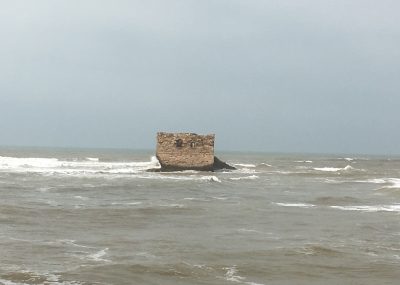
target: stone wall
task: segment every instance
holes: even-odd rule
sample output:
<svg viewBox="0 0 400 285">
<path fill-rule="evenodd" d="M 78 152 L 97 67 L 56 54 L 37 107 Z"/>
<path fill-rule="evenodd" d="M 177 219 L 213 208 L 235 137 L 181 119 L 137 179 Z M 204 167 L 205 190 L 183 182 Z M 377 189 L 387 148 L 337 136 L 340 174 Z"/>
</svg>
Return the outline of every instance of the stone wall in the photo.
<svg viewBox="0 0 400 285">
<path fill-rule="evenodd" d="M 214 143 L 215 135 L 199 135 L 192 133 L 167 133 L 161 132 L 157 134 L 157 148 L 156 155 L 163 169 L 168 170 L 182 170 L 186 169 L 203 170 L 212 170 L 214 162 Z"/>
</svg>

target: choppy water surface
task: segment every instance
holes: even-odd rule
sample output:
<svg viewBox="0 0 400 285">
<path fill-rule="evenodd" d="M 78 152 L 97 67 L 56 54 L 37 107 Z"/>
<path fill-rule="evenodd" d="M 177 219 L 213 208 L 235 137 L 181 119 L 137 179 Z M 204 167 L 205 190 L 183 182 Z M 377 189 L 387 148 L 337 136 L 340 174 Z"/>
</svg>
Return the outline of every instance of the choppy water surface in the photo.
<svg viewBox="0 0 400 285">
<path fill-rule="evenodd" d="M 2 148 L 0 152 L 0 284 L 205 284 L 397 284 L 400 275 L 400 158 L 360 157 L 253 154 L 221 154 L 221 158 L 236 166 L 236 171 L 208 173 L 195 172 L 149 173 L 146 169 L 158 166 L 151 153 L 122 151 L 11 149 Z"/>
</svg>

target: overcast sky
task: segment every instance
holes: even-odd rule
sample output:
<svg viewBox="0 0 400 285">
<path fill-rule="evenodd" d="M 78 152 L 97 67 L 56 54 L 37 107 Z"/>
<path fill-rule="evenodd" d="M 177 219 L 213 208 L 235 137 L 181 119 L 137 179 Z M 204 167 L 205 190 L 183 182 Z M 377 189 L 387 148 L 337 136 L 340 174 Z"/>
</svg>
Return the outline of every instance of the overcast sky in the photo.
<svg viewBox="0 0 400 285">
<path fill-rule="evenodd" d="M 336 0 L 329 1 L 283 0 L 140 0 L 38 0 L 34 1 L 0 0 L 0 145 L 98 147 L 154 149 L 156 131 L 179 131 L 216 134 L 216 150 L 230 150 L 280 152 L 351 153 L 400 154 L 400 1 Z"/>
</svg>

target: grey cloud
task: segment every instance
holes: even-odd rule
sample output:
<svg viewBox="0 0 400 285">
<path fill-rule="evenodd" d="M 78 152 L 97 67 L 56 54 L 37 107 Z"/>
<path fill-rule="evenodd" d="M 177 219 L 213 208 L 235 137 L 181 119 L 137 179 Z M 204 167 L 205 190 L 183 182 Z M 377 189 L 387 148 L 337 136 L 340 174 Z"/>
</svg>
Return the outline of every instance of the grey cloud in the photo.
<svg viewBox="0 0 400 285">
<path fill-rule="evenodd" d="M 0 12 L 0 79 L 0 126 L 2 133 L 0 144 L 148 148 L 153 148 L 155 132 L 159 130 L 217 132 L 217 147 L 221 149 L 257 150 L 268 151 L 400 153 L 393 142 L 399 139 L 396 130 L 400 119 L 396 114 L 400 101 L 400 70 L 400 21 L 397 14 L 400 4 L 395 1 L 171 1 L 2 1 Z"/>
</svg>

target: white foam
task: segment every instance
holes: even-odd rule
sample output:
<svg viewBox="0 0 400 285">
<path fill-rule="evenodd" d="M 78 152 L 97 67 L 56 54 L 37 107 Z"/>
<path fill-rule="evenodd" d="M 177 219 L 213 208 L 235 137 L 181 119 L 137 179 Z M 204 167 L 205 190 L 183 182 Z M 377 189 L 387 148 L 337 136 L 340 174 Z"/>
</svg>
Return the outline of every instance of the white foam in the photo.
<svg viewBox="0 0 400 285">
<path fill-rule="evenodd" d="M 61 239 L 56 241 L 58 243 L 64 244 L 76 247 L 85 248 L 93 248 L 93 247 L 82 245 L 77 244 L 76 241 L 77 240 L 65 239 Z"/>
<path fill-rule="evenodd" d="M 228 198 L 226 197 L 212 197 L 213 199 L 220 200 L 228 200 Z"/>
<path fill-rule="evenodd" d="M 294 162 L 301 163 L 313 163 L 313 161 L 309 160 L 299 160 L 301 161 L 296 161 Z"/>
<path fill-rule="evenodd" d="M 234 173 L 249 174 L 255 174 L 260 173 L 254 169 L 246 168 L 242 168 L 240 169 L 235 170 L 232 172 L 227 172 L 230 173 Z"/>
<path fill-rule="evenodd" d="M 238 271 L 237 270 L 236 266 L 232 266 L 234 267 L 228 267 L 224 268 L 227 272 L 225 274 L 225 278 L 228 282 L 229 281 L 240 283 L 243 282 L 243 281 L 245 278 L 238 275 L 237 274 Z"/>
<path fill-rule="evenodd" d="M 207 202 L 210 200 L 203 198 L 187 197 L 188 198 L 183 198 L 183 200 L 196 201 Z"/>
<path fill-rule="evenodd" d="M 347 171 L 354 170 L 354 168 L 352 166 L 348 165 L 346 167 L 342 168 L 330 167 L 314 168 L 313 169 L 318 171 L 329 172 Z"/>
<path fill-rule="evenodd" d="M 156 157 L 152 156 L 150 161 L 144 162 L 102 162 L 97 158 L 87 158 L 83 161 L 74 160 L 74 161 L 60 160 L 56 158 L 29 158 L 7 157 L 0 156 L 0 172 L 23 173 L 37 173 L 45 175 L 58 175 L 81 176 L 95 175 L 114 174 L 131 174 L 140 173 L 148 169 L 155 168 L 160 168 L 160 165 Z"/>
<path fill-rule="evenodd" d="M 248 168 L 253 168 L 257 166 L 254 164 L 236 163 L 238 164 L 233 164 L 236 166 Z"/>
<path fill-rule="evenodd" d="M 251 229 L 241 228 L 242 229 L 238 229 L 237 231 L 247 233 L 255 233 L 259 234 L 263 232 L 261 232 L 256 230 Z"/>
<path fill-rule="evenodd" d="M 36 167 L 40 168 L 45 167 L 59 167 L 61 164 L 59 160 L 55 158 L 24 158 L 10 157 L 6 157 L 0 156 L 0 169 L 9 169 L 21 167 L 29 168 Z"/>
<path fill-rule="evenodd" d="M 346 157 L 344 158 L 339 158 L 340 160 L 344 160 L 350 162 L 356 160 L 354 158 Z"/>
<path fill-rule="evenodd" d="M 393 205 L 374 205 L 370 206 L 370 205 L 350 206 L 330 206 L 331 208 L 341 210 L 348 211 L 352 211 L 371 212 L 400 212 L 400 204 L 395 204 Z"/>
<path fill-rule="evenodd" d="M 347 166 L 343 168 L 343 170 L 348 171 L 349 170 L 353 170 L 354 168 L 352 166 L 348 165 Z"/>
<path fill-rule="evenodd" d="M 158 206 L 162 207 L 177 208 L 183 208 L 186 206 L 182 204 L 162 204 Z"/>
<path fill-rule="evenodd" d="M 89 198 L 88 197 L 78 196 L 74 196 L 74 198 L 81 200 L 88 200 Z"/>
<path fill-rule="evenodd" d="M 332 172 L 336 172 L 342 170 L 342 168 L 326 167 L 322 167 L 324 168 L 315 168 L 313 169 L 319 171 Z"/>
<path fill-rule="evenodd" d="M 87 157 L 86 159 L 89 161 L 98 162 L 99 160 L 99 158 L 95 158 Z"/>
<path fill-rule="evenodd" d="M 252 175 L 251 176 L 241 177 L 235 177 L 229 179 L 231 180 L 252 180 L 260 178 L 258 177 L 260 176 Z"/>
<path fill-rule="evenodd" d="M 292 207 L 307 208 L 311 208 L 316 206 L 312 204 L 302 203 L 274 203 L 277 205 L 287 207 Z"/>
<path fill-rule="evenodd" d="M 108 260 L 101 257 L 105 256 L 107 254 L 108 248 L 106 248 L 87 256 L 87 258 L 97 262 L 110 262 L 110 260 Z"/>
<path fill-rule="evenodd" d="M 245 281 L 246 279 L 246 278 L 239 275 L 238 276 L 238 271 L 235 265 L 231 267 L 228 267 L 222 268 L 227 271 L 226 272 L 224 278 L 226 280 L 231 282 L 244 284 L 251 285 L 264 285 L 264 284 L 252 282 Z"/>
<path fill-rule="evenodd" d="M 27 283 L 22 283 L 18 282 L 18 283 L 10 281 L 11 280 L 0 279 L 0 284 L 5 285 L 30 285 Z"/>
<path fill-rule="evenodd" d="M 272 167 L 272 165 L 265 163 L 261 163 L 260 166 L 263 166 Z"/>
<path fill-rule="evenodd" d="M 369 180 L 361 181 L 356 181 L 359 182 L 364 182 L 378 184 L 383 184 L 387 183 L 387 180 L 385 179 L 367 179 Z"/>
<path fill-rule="evenodd" d="M 77 281 L 61 281 L 59 276 L 52 274 L 46 273 L 48 274 L 39 274 L 30 272 L 25 270 L 22 270 L 19 272 L 23 273 L 27 273 L 31 275 L 33 276 L 31 277 L 39 277 L 37 278 L 43 277 L 47 279 L 42 283 L 39 284 L 45 284 L 66 285 L 78 285 L 82 284 L 81 282 Z M 33 283 L 28 283 L 14 282 L 10 280 L 2 279 L 0 277 L 0 284 L 5 285 L 28 285 Z M 29 279 L 28 282 L 33 280 Z"/>
<path fill-rule="evenodd" d="M 373 178 L 375 179 L 360 180 L 355 182 L 364 183 L 383 184 L 388 184 L 379 189 L 400 189 L 400 179 L 398 178 Z"/>
<path fill-rule="evenodd" d="M 388 181 L 387 182 L 391 184 L 391 185 L 385 187 L 388 188 L 400 188 L 400 179 L 398 178 L 390 178 L 386 180 Z"/>
<path fill-rule="evenodd" d="M 216 182 L 221 183 L 221 181 L 218 177 L 214 176 L 203 176 L 200 179 L 200 180 L 204 180 L 212 182 Z"/>
</svg>

